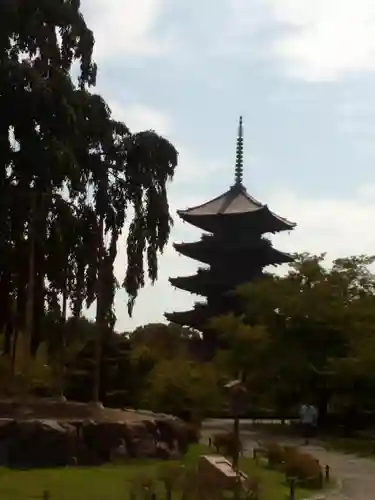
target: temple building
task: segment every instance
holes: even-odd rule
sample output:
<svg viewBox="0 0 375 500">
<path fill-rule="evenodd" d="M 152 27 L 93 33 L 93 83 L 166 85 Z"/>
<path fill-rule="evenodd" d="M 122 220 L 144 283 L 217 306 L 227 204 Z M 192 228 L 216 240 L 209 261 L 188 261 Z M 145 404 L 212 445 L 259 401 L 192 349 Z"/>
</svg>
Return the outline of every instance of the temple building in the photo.
<svg viewBox="0 0 375 500">
<path fill-rule="evenodd" d="M 249 195 L 243 184 L 243 132 L 242 117 L 240 117 L 236 151 L 235 174 L 235 181 L 228 191 L 201 205 L 176 212 L 183 220 L 206 232 L 199 241 L 174 244 L 174 248 L 181 254 L 203 263 L 206 267 L 200 267 L 195 275 L 171 278 L 170 283 L 177 288 L 205 297 L 205 301 L 196 303 L 193 309 L 188 311 L 165 313 L 166 320 L 202 331 L 210 318 L 236 311 L 235 297 L 228 293 L 240 285 L 261 277 L 266 266 L 292 262 L 292 256 L 275 249 L 263 234 L 291 230 L 297 225 L 273 213 L 270 209 Z"/>
</svg>

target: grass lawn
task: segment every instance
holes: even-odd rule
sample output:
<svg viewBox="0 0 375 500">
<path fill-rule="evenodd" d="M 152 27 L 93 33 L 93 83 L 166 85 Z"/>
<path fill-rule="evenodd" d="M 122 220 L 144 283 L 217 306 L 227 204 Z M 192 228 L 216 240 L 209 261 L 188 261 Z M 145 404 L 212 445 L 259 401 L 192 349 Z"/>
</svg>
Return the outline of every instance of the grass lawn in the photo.
<svg viewBox="0 0 375 500">
<path fill-rule="evenodd" d="M 51 500 L 114 500 L 129 499 L 130 482 L 139 475 L 150 477 L 155 477 L 162 462 L 158 461 L 131 461 L 127 464 L 85 468 L 81 467 L 54 469 L 42 469 L 23 471 L 12 470 L 4 468 L 0 469 L 0 499 L 9 500 L 27 500 L 33 498 L 40 498 L 44 490 L 48 490 L 51 494 Z M 269 470 L 255 463 L 251 458 L 241 458 L 241 469 L 249 475 L 255 475 L 261 479 L 262 485 L 262 491 L 261 500 L 283 500 L 287 499 L 288 489 L 284 482 L 284 477 L 281 473 Z M 212 453 L 212 450 L 200 445 L 192 446 L 182 461 L 186 465 L 194 465 L 201 453 Z M 296 499 L 310 497 L 312 493 L 305 490 L 297 489 Z M 163 486 L 159 483 L 160 493 L 157 499 L 164 500 L 165 496 Z M 176 498 L 180 498 L 179 494 Z"/>
</svg>

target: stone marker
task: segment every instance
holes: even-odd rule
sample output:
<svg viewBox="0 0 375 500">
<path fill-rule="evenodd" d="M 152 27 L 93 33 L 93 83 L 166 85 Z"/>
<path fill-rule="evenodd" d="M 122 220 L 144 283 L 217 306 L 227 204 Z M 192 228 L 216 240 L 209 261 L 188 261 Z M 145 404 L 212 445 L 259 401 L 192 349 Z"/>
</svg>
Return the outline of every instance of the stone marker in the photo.
<svg viewBox="0 0 375 500">
<path fill-rule="evenodd" d="M 232 489 L 236 484 L 238 476 L 235 470 L 233 470 L 231 463 L 224 457 L 220 455 L 203 455 L 199 458 L 198 467 L 198 473 L 206 477 L 210 482 L 214 482 L 221 489 Z M 241 482 L 245 481 L 247 477 L 243 472 L 239 471 Z"/>
</svg>

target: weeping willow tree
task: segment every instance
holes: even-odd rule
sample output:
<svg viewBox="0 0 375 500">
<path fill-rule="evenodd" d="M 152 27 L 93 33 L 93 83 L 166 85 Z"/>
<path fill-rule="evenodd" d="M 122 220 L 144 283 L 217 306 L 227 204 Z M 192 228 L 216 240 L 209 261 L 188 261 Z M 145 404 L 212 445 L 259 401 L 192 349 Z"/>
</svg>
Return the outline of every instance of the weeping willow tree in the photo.
<svg viewBox="0 0 375 500">
<path fill-rule="evenodd" d="M 91 109 L 96 113 L 105 116 L 105 130 L 100 131 L 93 120 L 87 119 L 88 127 L 93 128 L 85 135 L 97 146 L 93 149 L 88 143 L 84 149 L 88 152 L 87 163 L 90 167 L 86 195 L 81 201 L 82 210 L 91 222 L 86 227 L 89 233 L 85 236 L 94 239 L 93 251 L 89 263 L 86 282 L 87 298 L 86 305 L 90 306 L 96 299 L 96 322 L 100 334 L 96 346 L 95 378 L 93 400 L 99 401 L 99 386 L 101 375 L 101 354 L 106 333 L 112 331 L 116 320 L 113 306 L 116 290 L 119 286 L 114 273 L 114 265 L 117 254 L 119 238 L 128 222 L 126 274 L 122 286 L 128 294 L 128 311 L 131 315 L 139 289 L 144 286 L 146 274 L 153 283 L 157 278 L 158 253 L 162 252 L 168 240 L 172 222 L 169 211 L 166 187 L 168 180 L 172 179 L 177 160 L 177 152 L 170 143 L 153 132 L 149 131 L 133 135 L 124 125 L 111 119 L 110 112 L 103 101 L 97 96 L 88 96 L 89 100 L 95 99 L 94 105 Z M 130 211 L 131 219 L 127 221 L 127 215 Z"/>
<path fill-rule="evenodd" d="M 158 257 L 167 243 L 171 226 L 166 188 L 168 180 L 172 179 L 177 162 L 177 152 L 169 142 L 152 131 L 134 134 L 122 123 L 115 120 L 104 100 L 89 89 L 95 85 L 97 68 L 92 59 L 94 39 L 81 14 L 79 0 L 30 0 L 26 2 L 8 2 L 1 6 L 0 27 L 0 154 L 0 298 L 2 302 L 0 313 L 0 330 L 4 332 L 3 355 L 13 359 L 18 335 L 23 335 L 27 353 L 34 357 L 42 341 L 50 342 L 63 361 L 66 347 L 64 328 L 69 308 L 77 318 L 84 309 L 96 302 L 97 335 L 93 400 L 99 401 L 103 342 L 115 324 L 114 299 L 117 288 L 123 287 L 128 295 L 128 310 L 131 315 L 139 289 L 144 286 L 147 276 L 153 282 L 157 279 Z M 114 274 L 114 268 L 120 236 L 128 227 L 126 273 L 123 283 L 118 283 Z M 71 73 L 73 63 L 79 68 L 78 78 L 74 80 Z M 30 365 L 26 355 L 25 370 Z"/>
</svg>

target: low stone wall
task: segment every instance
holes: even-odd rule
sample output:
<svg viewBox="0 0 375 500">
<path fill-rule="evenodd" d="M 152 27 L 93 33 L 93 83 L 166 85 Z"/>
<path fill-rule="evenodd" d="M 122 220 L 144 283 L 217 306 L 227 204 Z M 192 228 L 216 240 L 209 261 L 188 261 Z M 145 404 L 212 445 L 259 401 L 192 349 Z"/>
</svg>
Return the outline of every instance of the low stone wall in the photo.
<svg viewBox="0 0 375 500">
<path fill-rule="evenodd" d="M 188 445 L 188 434 L 186 425 L 178 419 L 149 414 L 146 419 L 139 418 L 119 421 L 69 420 L 37 419 L 30 418 L 16 419 L 4 418 L 0 420 L 0 465 L 18 468 L 53 467 L 71 465 L 97 465 L 116 460 L 130 458 L 176 458 L 185 453 Z"/>
</svg>

